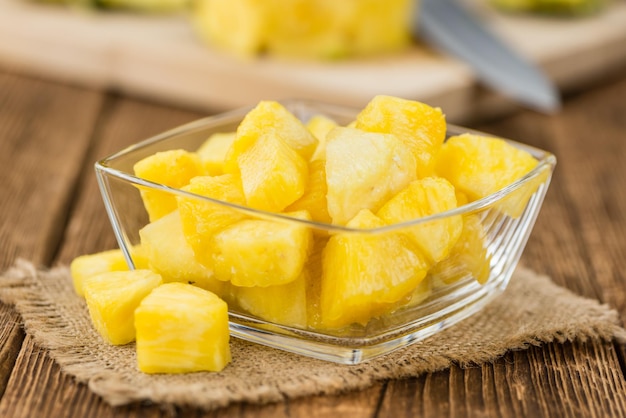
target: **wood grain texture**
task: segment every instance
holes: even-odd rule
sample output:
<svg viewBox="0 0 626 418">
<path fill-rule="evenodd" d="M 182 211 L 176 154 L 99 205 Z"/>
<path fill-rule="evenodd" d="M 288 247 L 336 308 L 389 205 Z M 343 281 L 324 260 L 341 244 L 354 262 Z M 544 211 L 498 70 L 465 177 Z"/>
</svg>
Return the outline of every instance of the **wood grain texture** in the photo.
<svg viewBox="0 0 626 418">
<path fill-rule="evenodd" d="M 592 417 L 624 416 L 626 409 L 624 392 L 625 386 L 616 354 L 609 343 L 592 342 L 571 344 L 549 344 L 541 348 L 535 347 L 523 352 L 510 353 L 492 365 L 475 366 L 464 369 L 455 368 L 419 378 L 394 381 L 389 382 L 381 410 L 381 416 L 408 417 L 541 417 Z M 599 374 L 605 378 L 600 382 L 596 379 Z M 398 399 L 402 400 L 401 404 L 396 403 Z"/>
<path fill-rule="evenodd" d="M 13 418 L 48 417 L 149 418 L 174 417 L 516 417 L 588 417 L 626 416 L 626 381 L 624 377 L 624 345 L 595 341 L 548 345 L 508 354 L 492 364 L 450 369 L 412 379 L 382 382 L 368 389 L 336 396 L 316 396 L 262 406 L 239 404 L 209 413 L 187 408 L 168 408 L 139 404 L 113 409 L 82 385 L 60 372 L 59 367 L 19 328 L 19 317 L 6 306 L 0 306 L 0 416 Z M 0 242 L 3 266 L 9 266 L 18 255 L 43 264 L 68 263 L 73 257 L 116 246 L 96 184 L 93 169 L 93 161 L 129 144 L 204 115 L 143 102 L 104 92 L 84 90 L 0 72 L 0 185 L 8 193 L 0 202 L 2 220 Z M 568 98 L 562 114 L 548 117 L 528 112 L 473 126 L 484 131 L 516 139 L 553 151 L 559 160 L 553 183 L 522 260 L 525 265 L 551 276 L 554 281 L 578 294 L 603 300 L 626 317 L 625 239 L 626 169 L 623 159 L 626 145 L 626 73 L 621 78 Z"/>
<path fill-rule="evenodd" d="M 2 181 L 0 205 L 1 218 L 0 229 L 0 270 L 9 267 L 17 257 L 22 257 L 44 264 L 50 263 L 65 224 L 66 212 L 83 159 L 89 145 L 88 139 L 99 112 L 102 95 L 94 91 L 72 88 L 0 72 L 0 177 Z M 17 315 L 2 305 L 0 309 L 0 323 L 2 327 L 0 334 L 0 393 L 3 392 L 23 338 Z"/>
<path fill-rule="evenodd" d="M 0 399 L 4 392 L 10 375 L 13 370 L 15 362 L 20 350 L 22 342 L 24 338 L 24 334 L 21 328 L 19 315 L 5 305 L 0 304 L 0 394 Z"/>
<path fill-rule="evenodd" d="M 89 139 L 97 119 L 102 101 L 102 94 L 95 91 L 73 88 L 32 79 L 26 79 L 6 74 L 0 74 L 0 109 L 0 175 L 3 179 L 2 186 L 3 197 L 0 201 L 0 209 L 3 221 L 0 225 L 0 251 L 3 255 L 0 265 L 3 269 L 11 265 L 16 257 L 24 257 L 38 263 L 49 263 L 65 223 L 67 208 L 90 144 Z"/>
</svg>

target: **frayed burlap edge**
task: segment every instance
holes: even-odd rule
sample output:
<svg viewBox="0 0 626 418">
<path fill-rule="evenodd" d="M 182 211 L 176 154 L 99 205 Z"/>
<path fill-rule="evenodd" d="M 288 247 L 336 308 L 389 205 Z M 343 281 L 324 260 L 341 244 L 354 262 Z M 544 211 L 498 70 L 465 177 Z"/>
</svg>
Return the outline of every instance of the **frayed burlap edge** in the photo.
<svg viewBox="0 0 626 418">
<path fill-rule="evenodd" d="M 50 354 L 64 372 L 87 384 L 90 389 L 112 405 L 121 405 L 139 401 L 149 401 L 164 405 L 193 406 L 208 410 L 226 406 L 236 402 L 264 403 L 317 394 L 331 394 L 365 388 L 381 380 L 414 376 L 447 368 L 454 364 L 462 366 L 490 362 L 511 350 L 519 350 L 544 343 L 594 339 L 626 341 L 626 331 L 620 326 L 617 312 L 594 300 L 583 298 L 553 284 L 549 278 L 518 267 L 507 290 L 479 313 L 432 337 L 387 355 L 353 366 L 340 365 L 295 355 L 233 338 L 231 342 L 233 362 L 221 373 L 194 373 L 178 375 L 148 375 L 137 371 L 134 345 L 115 347 L 106 344 L 92 328 L 84 301 L 74 293 L 68 267 L 61 266 L 50 269 L 39 269 L 27 261 L 19 260 L 0 277 L 0 300 L 14 306 L 21 316 L 27 333 Z"/>
</svg>

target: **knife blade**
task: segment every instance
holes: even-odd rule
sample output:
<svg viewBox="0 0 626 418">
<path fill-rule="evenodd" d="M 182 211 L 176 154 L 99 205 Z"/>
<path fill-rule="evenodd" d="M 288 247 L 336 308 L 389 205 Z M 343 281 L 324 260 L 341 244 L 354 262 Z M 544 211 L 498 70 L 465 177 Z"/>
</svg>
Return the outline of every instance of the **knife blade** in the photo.
<svg viewBox="0 0 626 418">
<path fill-rule="evenodd" d="M 415 8 L 414 34 L 433 47 L 460 59 L 471 67 L 481 82 L 508 97 L 532 109 L 545 113 L 554 113 L 561 107 L 560 99 L 557 89 L 541 70 L 484 27 L 467 9 L 454 0 L 418 0 L 421 4 Z"/>
</svg>

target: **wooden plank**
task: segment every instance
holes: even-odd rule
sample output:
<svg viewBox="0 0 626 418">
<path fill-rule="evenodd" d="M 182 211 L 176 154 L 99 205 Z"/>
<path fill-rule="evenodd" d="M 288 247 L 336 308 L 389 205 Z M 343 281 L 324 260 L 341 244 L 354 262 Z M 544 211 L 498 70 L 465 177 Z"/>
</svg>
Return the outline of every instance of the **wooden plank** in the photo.
<svg viewBox="0 0 626 418">
<path fill-rule="evenodd" d="M 6 83 L 8 95 L 7 112 L 0 111 L 0 116 L 11 120 L 0 120 L 0 129 L 13 126 L 18 133 L 7 132 L 5 138 L 15 138 L 13 145 L 8 141 L 0 142 L 0 146 L 19 148 L 26 145 L 19 142 L 26 135 L 21 133 L 36 116 L 29 112 L 36 111 L 41 123 L 48 123 L 40 130 L 56 137 L 52 139 L 39 136 L 29 139 L 30 145 L 21 151 L 23 160 L 31 159 L 32 171 L 22 165 L 19 172 L 28 174 L 37 169 L 19 191 L 23 197 L 28 197 L 27 187 L 48 194 L 48 206 L 41 204 L 29 209 L 38 212 L 25 221 L 33 223 L 33 229 L 39 224 L 44 236 L 30 236 L 31 247 L 41 247 L 43 255 L 24 253 L 20 255 L 41 264 L 67 263 L 77 255 L 114 247 L 115 241 L 97 188 L 93 167 L 95 160 L 137 141 L 202 116 L 196 113 L 178 112 L 131 101 L 117 100 L 114 96 L 102 105 L 99 93 L 64 87 L 51 88 L 47 83 L 7 75 L 1 80 L 8 79 L 21 84 L 11 89 L 10 82 Z M 17 315 L 2 306 L 2 314 L 6 310 L 15 323 L 15 327 L 3 327 L 0 336 L 0 357 L 8 360 L 0 370 L 4 381 L 8 381 L 5 394 L 0 401 L 0 416 L 31 417 L 34 411 L 42 411 L 40 416 L 58 417 L 83 416 L 114 416 L 117 412 L 82 385 L 62 374 L 54 362 L 28 338 L 17 359 L 16 366 L 12 367 L 23 337 L 18 325 Z M 158 417 L 163 413 L 158 407 L 148 408 L 135 405 L 126 408 L 129 416 Z M 47 188 L 42 177 L 54 175 L 53 170 L 64 170 L 73 175 L 60 179 L 52 191 Z M 59 222 L 65 233 L 44 233 L 49 227 L 44 222 Z M 59 215 L 45 212 L 54 208 L 53 197 L 66 199 L 66 203 L 57 203 Z M 80 118 L 86 129 L 78 130 L 69 118 Z M 93 105 L 85 97 L 99 103 L 93 110 L 95 117 L 89 118 L 86 113 Z M 37 143 L 51 147 L 53 142 L 60 146 L 58 150 L 37 148 Z M 38 100 L 48 103 L 48 107 L 36 106 Z M 7 172 L 17 166 L 1 165 Z M 13 226 L 8 230 L 16 234 L 20 231 Z M 51 259 L 60 245 L 58 257 Z M 57 168 L 61 160 L 66 166 Z M 71 218 L 66 226 L 66 215 Z M 67 187 L 67 191 L 60 190 L 61 186 Z M 14 243 L 7 240 L 7 247 Z M 67 402 L 58 399 L 72 399 Z M 20 207 L 16 202 L 15 211 Z M 14 328 L 18 329 L 6 336 Z"/>
<path fill-rule="evenodd" d="M 0 416 L 16 418 L 32 418 L 36 411 L 36 416 L 41 418 L 90 417 L 100 417 L 115 416 L 119 411 L 112 408 L 98 397 L 92 394 L 85 385 L 77 384 L 72 377 L 61 373 L 57 364 L 48 357 L 46 351 L 35 344 L 31 337 L 27 335 L 23 348 L 15 365 L 15 371 L 11 376 L 7 389 L 0 403 Z M 162 417 L 169 416 L 157 406 L 135 405 L 124 408 L 129 417 Z"/>
<path fill-rule="evenodd" d="M 626 96 L 626 79 L 621 82 L 609 85 L 602 91 L 595 92 L 572 102 L 560 128 L 569 141 L 560 141 L 555 151 L 563 156 L 561 165 L 562 175 L 568 178 L 565 191 L 576 204 L 577 218 L 574 227 L 578 232 L 579 238 L 589 250 L 588 262 L 591 270 L 589 278 L 596 284 L 599 299 L 615 308 L 621 313 L 622 321 L 626 322 L 626 294 L 615 289 L 623 289 L 626 283 L 626 279 L 623 273 L 626 269 L 626 218 L 624 214 L 626 210 L 626 169 L 623 164 L 626 154 L 626 141 L 622 140 L 615 141 L 614 138 L 622 138 L 626 128 L 626 108 L 623 101 Z"/>
<path fill-rule="evenodd" d="M 0 0 L 0 39 L 12 39 L 0 44 L 0 60 L 22 70 L 89 85 L 104 86 L 145 97 L 203 109 L 229 108 L 252 104 L 262 99 L 296 97 L 328 101 L 361 107 L 376 94 L 389 94 L 417 99 L 445 108 L 449 119 L 456 122 L 514 107 L 511 101 L 477 88 L 477 79 L 465 64 L 417 45 L 406 53 L 391 56 L 335 62 L 310 62 L 264 59 L 243 62 L 207 47 L 199 41 L 184 18 L 138 16 L 116 13 L 80 13 L 17 0 Z M 490 26 L 515 48 L 543 67 L 562 88 L 569 89 L 588 81 L 602 77 L 613 68 L 626 65 L 626 51 L 623 47 L 626 37 L 626 4 L 615 2 L 607 13 L 585 19 L 550 19 L 497 13 L 482 1 L 466 0 L 486 26 Z"/>
<path fill-rule="evenodd" d="M 6 305 L 0 304 L 0 395 L 0 399 L 4 392 L 10 375 L 14 365 L 24 338 L 24 334 L 21 328 L 20 319 L 19 315 Z"/>
<path fill-rule="evenodd" d="M 100 108 L 102 97 L 99 92 L 69 87 L 0 73 L 0 90 L 2 94 L 0 105 L 0 174 L 3 179 L 3 198 L 0 205 L 3 221 L 0 225 L 0 251 L 4 256 L 0 262 L 0 268 L 7 268 L 18 257 L 24 257 L 36 263 L 48 263 L 64 226 L 66 209 L 72 198 L 73 189 L 83 165 L 83 158 L 89 147 L 89 138 Z"/>
<path fill-rule="evenodd" d="M 619 364 L 619 359 L 609 343 L 594 341 L 586 343 L 564 344 L 548 344 L 542 347 L 534 347 L 526 351 L 510 353 L 490 365 L 476 366 L 465 369 L 454 368 L 418 378 L 390 381 L 380 411 L 380 416 L 409 417 L 448 417 L 492 416 L 516 418 L 527 417 L 589 417 L 622 416 L 626 413 L 626 386 Z"/>
<path fill-rule="evenodd" d="M 73 189 L 82 165 L 83 156 L 88 148 L 91 128 L 97 117 L 102 96 L 98 92 L 68 87 L 20 77 L 5 73 L 0 73 L 0 167 L 3 188 L 0 202 L 0 253 L 4 255 L 0 261 L 0 270 L 6 269 L 20 256 L 38 263 L 49 263 L 63 231 L 65 220 L 65 212 L 71 201 Z M 0 393 L 4 392 L 6 383 L 23 339 L 18 316 L 6 306 L 0 304 Z"/>
<path fill-rule="evenodd" d="M 535 417 L 623 416 L 626 411 L 626 388 L 615 353 L 607 343 L 592 342 L 585 344 L 552 344 L 522 352 L 510 353 L 492 365 L 462 369 L 455 368 L 414 379 L 407 379 L 389 382 L 378 416 L 411 417 L 464 417 L 468 416 Z M 193 409 L 161 409 L 157 406 L 137 404 L 113 409 L 91 393 L 86 386 L 77 384 L 69 377 L 62 374 L 55 363 L 27 337 L 23 352 L 15 368 L 23 371 L 12 376 L 9 388 L 0 405 L 0 415 L 15 418 L 30 418 L 34 410 L 41 411 L 40 417 L 153 417 L 177 416 L 214 417 L 240 416 L 269 417 L 319 417 L 343 415 L 354 417 L 373 416 L 381 386 L 340 396 L 306 398 L 285 403 L 260 406 L 238 405 L 212 412 L 204 412 Z"/>
<path fill-rule="evenodd" d="M 24 346 L 15 368 L 21 372 L 12 374 L 8 389 L 0 403 L 0 416 L 15 418 L 33 418 L 33 411 L 37 411 L 37 418 L 68 418 L 72 417 L 91 418 L 123 417 L 132 418 L 190 417 L 204 418 L 239 417 L 272 418 L 309 417 L 335 417 L 339 414 L 351 417 L 373 416 L 376 409 L 380 385 L 358 392 L 352 392 L 342 396 L 323 396 L 299 399 L 283 403 L 277 403 L 260 406 L 256 405 L 238 404 L 219 410 L 206 412 L 191 408 L 174 408 L 142 403 L 113 408 L 88 390 L 86 385 L 77 383 L 70 377 L 62 373 L 56 363 L 27 335 Z"/>
</svg>

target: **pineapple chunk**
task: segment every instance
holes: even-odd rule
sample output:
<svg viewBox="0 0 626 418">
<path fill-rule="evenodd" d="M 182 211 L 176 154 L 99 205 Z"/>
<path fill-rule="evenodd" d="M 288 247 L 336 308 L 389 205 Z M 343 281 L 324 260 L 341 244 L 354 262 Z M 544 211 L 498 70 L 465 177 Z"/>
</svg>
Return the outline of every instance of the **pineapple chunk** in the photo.
<svg viewBox="0 0 626 418">
<path fill-rule="evenodd" d="M 329 132 L 339 125 L 334 120 L 322 115 L 314 115 L 306 124 L 307 129 L 313 134 L 318 141 L 318 144 L 311 158 L 311 161 L 321 160 L 325 160 L 326 137 Z"/>
<path fill-rule="evenodd" d="M 304 194 L 308 172 L 307 162 L 283 140 L 279 136 L 270 134 L 260 137 L 238 157 L 242 185 L 247 205 L 253 208 L 273 212 L 279 212 L 298 199 Z"/>
<path fill-rule="evenodd" d="M 224 160 L 227 152 L 234 141 L 236 134 L 235 132 L 222 133 L 218 132 L 213 134 L 200 146 L 196 152 L 199 157 L 204 168 L 204 174 L 212 176 L 216 176 L 224 174 Z"/>
<path fill-rule="evenodd" d="M 256 0 L 203 0 L 193 2 L 192 15 L 192 24 L 202 40 L 241 57 L 248 57 L 259 52 L 265 45 L 268 21 L 267 16 L 268 8 L 262 7 L 263 3 Z"/>
<path fill-rule="evenodd" d="M 215 234 L 228 226 L 245 218 L 245 214 L 223 204 L 185 196 L 177 196 L 178 204 L 184 234 L 187 241 L 193 249 L 196 260 L 210 269 L 212 268 L 211 258 L 212 250 L 212 241 Z M 202 196 L 241 206 L 245 205 L 245 199 L 238 178 L 230 174 L 215 177 L 207 176 L 197 177 L 191 180 L 189 185 L 185 186 L 182 190 Z"/>
<path fill-rule="evenodd" d="M 337 127 L 328 134 L 326 148 L 326 168 L 328 212 L 335 224 L 343 225 L 364 208 L 375 212 L 390 198 L 416 179 L 416 161 L 406 145 L 392 134 L 367 133 L 358 129 Z"/>
<path fill-rule="evenodd" d="M 238 173 L 238 158 L 261 137 L 267 135 L 280 137 L 287 145 L 298 153 L 305 161 L 309 161 L 317 146 L 318 141 L 306 128 L 303 123 L 278 102 L 272 101 L 260 101 L 255 108 L 248 112 L 238 127 L 235 140 L 227 153 L 224 168 L 226 173 Z"/>
<path fill-rule="evenodd" d="M 306 302 L 307 322 L 308 326 L 314 329 L 321 329 L 321 309 L 320 305 L 321 289 L 321 280 L 323 272 L 323 253 L 329 239 L 329 235 L 313 234 L 314 239 L 311 252 L 305 265 L 306 281 Z"/>
<path fill-rule="evenodd" d="M 215 279 L 213 271 L 198 262 L 195 258 L 193 250 L 184 236 L 179 211 L 175 211 L 147 225 L 139 231 L 142 244 L 146 251 L 150 269 L 160 274 L 165 282 L 181 282 L 195 285 L 221 296 L 226 292 L 225 283 Z"/>
<path fill-rule="evenodd" d="M 312 220 L 324 223 L 331 223 L 332 220 L 328 212 L 327 201 L 327 188 L 325 166 L 325 160 L 312 160 L 308 166 L 308 171 L 309 175 L 306 183 L 307 185 L 303 195 L 300 198 L 285 209 L 286 212 L 294 212 L 302 210 L 306 210 L 311 216 Z"/>
<path fill-rule="evenodd" d="M 503 213 L 513 218 L 516 218 L 522 215 L 527 206 L 529 200 L 542 184 L 546 183 L 547 180 L 550 173 L 550 167 L 544 166 L 535 176 L 529 179 L 522 184 L 515 190 L 511 191 L 494 206 Z"/>
<path fill-rule="evenodd" d="M 303 224 L 295 222 L 284 222 L 255 219 L 249 219 L 241 221 L 230 226 L 215 235 L 213 261 L 215 276 L 220 280 L 229 281 L 234 285 L 244 287 L 258 286 L 260 287 L 273 286 L 290 283 L 300 276 L 310 248 L 312 236 L 310 228 Z M 311 219 L 305 211 L 290 215 L 302 219 Z"/>
<path fill-rule="evenodd" d="M 347 23 L 345 13 L 354 12 L 354 0 L 344 0 L 337 2 L 330 0 L 299 0 L 283 1 L 269 0 L 270 14 L 272 25 L 268 27 L 267 40 L 267 49 L 272 54 L 290 57 L 307 57 L 332 59 L 344 57 L 349 54 L 349 46 L 344 32 Z"/>
<path fill-rule="evenodd" d="M 304 57 L 324 59 L 336 59 L 351 55 L 390 52 L 410 45 L 409 25 L 413 2 L 409 0 L 393 0 L 382 2 L 378 0 L 292 0 L 288 1 L 276 0 L 255 1 L 251 0 L 202 0 L 194 4 L 194 22 L 202 38 L 207 42 L 242 57 L 249 57 L 264 51 L 290 57 Z"/>
<path fill-rule="evenodd" d="M 408 298 L 408 302 L 399 304 L 403 308 L 411 308 L 417 306 L 421 304 L 427 299 L 431 296 L 433 287 L 432 282 L 427 274 L 426 279 L 423 279 L 411 293 Z"/>
<path fill-rule="evenodd" d="M 485 231 L 479 217 L 472 214 L 463 217 L 463 226 L 461 234 L 455 245 L 451 249 L 449 257 L 436 264 L 429 272 L 429 275 L 437 281 L 446 284 L 451 284 L 465 277 L 470 276 L 474 277 L 480 284 L 484 284 L 488 280 L 490 273 L 490 255 L 487 250 L 486 245 Z"/>
<path fill-rule="evenodd" d="M 391 134 L 395 135 L 408 146 L 416 159 L 418 177 L 422 178 L 433 174 L 435 157 L 445 139 L 446 129 L 445 117 L 440 109 L 415 101 L 381 95 L 374 98 L 368 104 L 357 116 L 356 127 L 365 131 Z"/>
<path fill-rule="evenodd" d="M 297 279 L 289 283 L 280 285 L 264 287 L 236 287 L 233 291 L 236 302 L 239 307 L 253 315 L 264 320 L 275 323 L 294 327 L 305 328 L 307 324 L 306 272 L 304 270 Z"/>
<path fill-rule="evenodd" d="M 83 296 L 83 282 L 89 277 L 102 273 L 117 271 L 127 271 L 129 268 L 123 253 L 121 249 L 113 249 L 93 254 L 83 255 L 74 258 L 70 264 L 70 271 L 73 281 L 74 289 L 79 296 Z M 131 256 L 136 268 L 140 269 L 148 267 L 148 262 L 145 253 L 145 249 L 138 246 L 131 249 Z"/>
<path fill-rule="evenodd" d="M 339 233 L 331 237 L 324 251 L 320 301 L 321 325 L 327 328 L 339 328 L 355 323 L 366 324 L 369 320 L 397 307 L 399 302 L 409 298 L 414 290 L 426 275 L 428 266 L 406 236 L 397 232 L 390 233 Z M 348 223 L 348 227 L 361 229 L 383 227 L 385 223 L 368 210 L 362 210 Z"/>
<path fill-rule="evenodd" d="M 199 371 L 221 371 L 230 361 L 228 311 L 226 303 L 213 293 L 197 287 L 177 282 L 162 284 L 142 300 L 135 312 L 136 344 L 138 367 L 143 373 L 181 373 Z"/>
<path fill-rule="evenodd" d="M 410 45 L 412 40 L 410 32 L 411 22 L 411 17 L 414 16 L 413 7 L 420 4 L 410 0 L 389 0 L 385 1 L 375 0 L 352 0 L 356 7 L 356 11 L 350 15 L 352 42 L 351 48 L 356 55 L 368 55 L 398 51 Z M 337 7 L 340 2 L 329 0 Z"/>
<path fill-rule="evenodd" d="M 85 279 L 83 286 L 85 298 L 93 325 L 103 338 L 111 344 L 116 345 L 122 345 L 135 341 L 134 311 L 143 299 L 155 288 L 161 284 L 162 280 L 159 275 L 149 270 L 134 270 L 132 271 L 117 271 L 98 274 Z"/>
<path fill-rule="evenodd" d="M 449 138 L 443 146 L 437 159 L 436 168 L 437 174 L 447 179 L 460 191 L 467 195 L 469 201 L 474 201 L 492 194 L 517 180 L 535 168 L 538 162 L 534 157 L 527 152 L 517 148 L 501 139 L 471 134 L 465 134 Z M 519 202 L 519 206 L 509 208 L 509 214 L 514 215 L 519 214 L 521 208 L 525 207 L 525 202 Z"/>
<path fill-rule="evenodd" d="M 134 165 L 134 172 L 137 177 L 153 182 L 174 188 L 180 188 L 189 183 L 190 179 L 203 173 L 203 168 L 200 159 L 197 154 L 182 150 L 172 150 L 170 151 L 158 152 L 141 160 Z M 177 205 L 175 196 L 166 192 L 149 189 L 139 186 L 144 205 L 149 216 L 150 221 L 154 221 L 176 209 Z"/>
<path fill-rule="evenodd" d="M 376 214 L 388 224 L 395 224 L 409 221 L 443 212 L 457 207 L 454 187 L 449 182 L 442 178 L 428 177 L 413 182 L 406 188 L 391 199 Z M 403 230 L 423 252 L 427 259 L 433 264 L 447 257 L 451 249 L 457 241 L 462 231 L 462 218 L 459 214 L 413 226 L 406 226 Z"/>
</svg>

